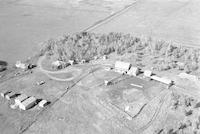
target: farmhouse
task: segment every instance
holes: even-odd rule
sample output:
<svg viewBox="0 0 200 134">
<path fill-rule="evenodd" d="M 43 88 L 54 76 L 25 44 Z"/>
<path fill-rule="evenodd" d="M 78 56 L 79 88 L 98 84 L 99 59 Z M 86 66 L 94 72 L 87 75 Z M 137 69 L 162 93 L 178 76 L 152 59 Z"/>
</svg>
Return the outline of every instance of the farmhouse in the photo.
<svg viewBox="0 0 200 134">
<path fill-rule="evenodd" d="M 140 71 L 138 67 L 131 67 L 129 71 L 128 70 L 127 74 L 133 76 L 137 76 L 138 75 Z"/>
<path fill-rule="evenodd" d="M 36 98 L 34 97 L 30 97 L 28 98 L 21 103 L 20 102 L 19 108 L 23 110 L 26 110 L 30 108 L 35 105 L 36 101 Z"/>
<path fill-rule="evenodd" d="M 116 61 L 115 66 L 115 71 L 120 73 L 124 73 L 128 72 L 129 68 L 130 70 L 131 64 L 129 63 L 120 61 Z"/>
</svg>

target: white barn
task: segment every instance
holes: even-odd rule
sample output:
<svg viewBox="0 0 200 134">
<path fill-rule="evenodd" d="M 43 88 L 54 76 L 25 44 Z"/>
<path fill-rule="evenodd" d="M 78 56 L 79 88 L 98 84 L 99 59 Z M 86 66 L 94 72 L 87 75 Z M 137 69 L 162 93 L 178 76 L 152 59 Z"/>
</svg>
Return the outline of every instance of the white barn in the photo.
<svg viewBox="0 0 200 134">
<path fill-rule="evenodd" d="M 140 71 L 138 67 L 131 67 L 129 71 L 128 70 L 127 74 L 133 76 L 137 76 L 138 75 Z"/>
<path fill-rule="evenodd" d="M 19 108 L 23 110 L 26 110 L 32 107 L 36 102 L 36 98 L 34 97 L 30 97 L 28 98 L 21 103 L 20 102 Z"/>
<path fill-rule="evenodd" d="M 130 69 L 131 65 L 130 63 L 120 61 L 116 61 L 115 66 L 115 71 L 121 73 L 129 72 L 127 71 Z"/>
</svg>

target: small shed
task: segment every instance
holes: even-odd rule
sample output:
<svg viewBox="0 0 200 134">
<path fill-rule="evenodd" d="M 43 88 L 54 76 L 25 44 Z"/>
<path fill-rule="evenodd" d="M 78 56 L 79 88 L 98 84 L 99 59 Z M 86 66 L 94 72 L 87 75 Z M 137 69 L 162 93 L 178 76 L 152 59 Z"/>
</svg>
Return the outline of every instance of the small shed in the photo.
<svg viewBox="0 0 200 134">
<path fill-rule="evenodd" d="M 7 94 L 6 93 L 5 97 L 8 101 L 9 100 L 17 95 L 15 94 L 17 93 L 11 92 Z"/>
<path fill-rule="evenodd" d="M 46 106 L 48 103 L 48 101 L 47 100 L 43 100 L 39 102 L 39 107 L 43 107 L 42 108 Z"/>
<path fill-rule="evenodd" d="M 104 82 L 105 86 L 111 85 L 113 83 L 111 81 L 105 80 Z"/>
<path fill-rule="evenodd" d="M 178 76 L 183 79 L 187 79 L 191 81 L 198 81 L 198 77 L 197 76 L 185 73 L 180 73 Z"/>
<path fill-rule="evenodd" d="M 88 63 L 90 61 L 87 59 L 82 59 L 81 62 L 81 64 Z"/>
<path fill-rule="evenodd" d="M 127 74 L 133 76 L 137 76 L 138 75 L 140 71 L 138 67 L 131 67 L 129 71 L 128 70 Z"/>
<path fill-rule="evenodd" d="M 52 67 L 57 69 L 61 69 L 62 67 L 62 66 L 61 62 L 57 60 L 57 61 L 52 62 Z"/>
<path fill-rule="evenodd" d="M 12 92 L 10 91 L 4 91 L 6 92 L 2 92 L 0 93 L 3 98 L 8 94 Z"/>
<path fill-rule="evenodd" d="M 128 72 L 129 68 L 130 70 L 131 64 L 129 63 L 120 61 L 116 61 L 115 66 L 115 70 L 118 72 L 123 72 L 121 73 Z"/>
<path fill-rule="evenodd" d="M 36 101 L 36 98 L 34 97 L 30 97 L 28 98 L 21 103 L 20 102 L 19 108 L 23 110 L 26 110 L 30 108 L 35 105 Z"/>
<path fill-rule="evenodd" d="M 19 95 L 16 99 L 15 97 L 15 103 L 16 105 L 20 105 L 24 100 L 28 98 L 29 97 L 25 94 L 23 94 Z"/>
<path fill-rule="evenodd" d="M 75 61 L 74 60 L 70 60 L 68 61 L 70 65 L 74 65 L 75 63 Z"/>
<path fill-rule="evenodd" d="M 26 64 L 21 62 L 22 61 L 17 61 L 15 65 L 18 69 L 19 68 L 26 70 L 24 69 L 27 69 L 27 65 Z"/>
<path fill-rule="evenodd" d="M 106 60 L 108 58 L 107 55 L 103 55 L 102 59 L 103 57 L 103 60 Z"/>
<path fill-rule="evenodd" d="M 147 77 L 151 77 L 153 73 L 151 72 L 153 71 L 147 70 L 144 71 L 144 76 Z"/>
</svg>

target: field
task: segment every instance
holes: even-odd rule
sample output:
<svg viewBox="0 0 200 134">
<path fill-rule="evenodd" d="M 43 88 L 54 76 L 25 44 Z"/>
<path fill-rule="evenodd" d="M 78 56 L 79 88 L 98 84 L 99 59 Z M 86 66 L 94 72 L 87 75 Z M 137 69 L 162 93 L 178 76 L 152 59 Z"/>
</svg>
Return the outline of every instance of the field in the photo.
<svg viewBox="0 0 200 134">
<path fill-rule="evenodd" d="M 196 46 L 198 47 L 200 43 L 200 27 L 199 25 L 200 19 L 199 15 L 200 11 L 199 9 L 200 3 L 198 0 L 144 0 L 138 0 L 135 5 L 134 5 L 125 13 L 110 20 L 103 23 L 97 27 L 91 28 L 90 32 L 102 33 L 117 32 L 128 33 L 132 34 L 136 36 L 144 36 L 167 40 L 181 44 L 181 45 Z"/>
<path fill-rule="evenodd" d="M 75 7 L 67 1 L 63 3 L 58 1 L 50 0 L 52 1 L 40 0 L 27 0 L 29 1 L 21 0 L 16 1 L 12 0 L 1 0 L 0 3 L 0 48 L 0 56 L 1 60 L 7 61 L 9 63 L 14 63 L 18 60 L 24 60 L 28 57 L 32 56 L 34 54 L 38 51 L 38 44 L 52 37 L 56 37 L 61 35 L 65 33 L 72 33 L 80 31 L 86 27 L 87 27 L 109 15 L 110 13 L 109 11 L 101 9 L 92 9 L 88 7 L 88 9 L 83 9 L 83 7 Z"/>
</svg>

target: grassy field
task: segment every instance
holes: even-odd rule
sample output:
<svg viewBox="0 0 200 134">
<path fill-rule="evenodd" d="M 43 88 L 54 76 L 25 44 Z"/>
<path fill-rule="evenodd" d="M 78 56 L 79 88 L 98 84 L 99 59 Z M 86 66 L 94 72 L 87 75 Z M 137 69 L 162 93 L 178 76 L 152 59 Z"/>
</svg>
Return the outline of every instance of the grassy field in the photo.
<svg viewBox="0 0 200 134">
<path fill-rule="evenodd" d="M 200 17 L 199 15 L 200 11 L 199 9 L 200 3 L 198 0 L 168 0 L 139 0 L 129 11 L 111 20 L 90 31 L 98 33 L 119 32 L 135 34 L 137 36 L 150 36 L 156 38 L 177 42 L 181 44 L 192 46 L 199 46 L 200 42 L 200 25 L 199 27 Z"/>
<path fill-rule="evenodd" d="M 7 0 L 1 0 L 0 3 L 0 59 L 13 63 L 17 60 L 23 60 L 37 52 L 38 44 L 43 41 L 53 37 L 59 36 L 65 33 L 72 33 L 77 32 L 91 25 L 97 21 L 105 17 L 111 13 L 107 10 L 99 9 L 90 9 L 92 8 L 84 9 L 81 7 L 75 7 L 66 1 L 65 3 L 57 1 L 36 0 L 27 0 L 29 1 L 19 0 L 15 1 L 11 0 L 5 1 Z"/>
</svg>

